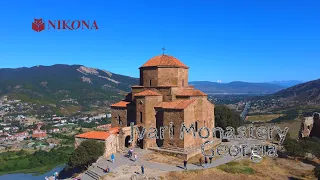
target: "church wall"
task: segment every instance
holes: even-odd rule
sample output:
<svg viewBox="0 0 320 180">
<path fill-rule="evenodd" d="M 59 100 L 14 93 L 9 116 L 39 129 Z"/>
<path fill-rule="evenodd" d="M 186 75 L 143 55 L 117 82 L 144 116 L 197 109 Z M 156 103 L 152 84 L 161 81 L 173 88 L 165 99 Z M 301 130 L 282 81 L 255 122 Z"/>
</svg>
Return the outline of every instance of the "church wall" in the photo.
<svg viewBox="0 0 320 180">
<path fill-rule="evenodd" d="M 184 148 L 184 141 L 180 139 L 180 129 L 181 125 L 184 120 L 184 114 L 182 110 L 164 110 L 163 113 L 163 125 L 168 127 L 169 128 L 169 123 L 172 122 L 173 122 L 174 128 L 174 132 L 173 139 L 170 139 L 169 136 L 169 129 L 164 132 L 164 139 L 163 146 L 170 147 L 175 147 Z"/>
<path fill-rule="evenodd" d="M 200 99 L 197 101 L 196 101 L 190 105 L 184 110 L 185 122 L 188 126 L 186 127 L 190 127 L 191 123 L 193 123 L 195 128 L 196 133 L 196 137 L 195 137 L 192 135 L 186 134 L 185 138 L 184 139 L 185 148 L 191 148 L 198 147 L 204 142 L 209 139 L 203 139 L 199 137 L 199 134 L 200 128 L 204 126 L 204 120 L 202 119 L 203 113 L 204 110 L 205 112 L 205 109 L 201 109 L 201 106 L 198 105 L 202 103 Z M 202 131 L 202 135 L 205 136 L 205 131 Z"/>
<path fill-rule="evenodd" d="M 145 128 L 145 121 L 146 123 L 145 117 L 146 119 L 145 114 L 145 98 L 143 97 L 136 97 L 136 122 L 138 126 L 144 126 Z M 142 123 L 141 121 L 142 119 Z"/>
<path fill-rule="evenodd" d="M 154 108 L 158 103 L 162 101 L 162 96 L 149 96 L 145 97 L 145 126 L 144 126 L 148 131 L 150 127 L 156 127 L 156 112 Z M 156 139 L 152 139 L 146 138 L 145 145 L 144 143 L 144 148 L 153 147 L 157 146 L 156 143 Z"/>
<path fill-rule="evenodd" d="M 171 92 L 170 88 L 158 88 L 158 92 L 163 95 L 163 100 L 164 102 L 171 101 L 172 100 L 171 93 Z"/>
<path fill-rule="evenodd" d="M 132 87 L 132 97 L 133 99 L 131 100 L 134 100 L 134 95 L 138 93 L 143 91 L 144 89 L 144 87 Z"/>
<path fill-rule="evenodd" d="M 136 123 L 136 108 L 135 103 L 129 103 L 131 104 L 127 105 L 127 126 L 130 126 L 130 123 L 133 122 L 134 122 L 135 125 Z"/>
<path fill-rule="evenodd" d="M 139 80 L 141 81 L 143 86 L 148 87 L 153 86 L 157 86 L 158 84 L 158 70 L 155 68 L 142 68 L 144 69 L 140 69 L 140 75 L 142 75 L 142 79 L 141 76 L 139 77 L 143 80 Z M 150 86 L 150 82 L 151 80 L 151 84 Z"/>
<path fill-rule="evenodd" d="M 171 92 L 171 88 L 173 87 L 136 87 L 132 88 L 132 93 L 134 98 L 134 95 L 141 92 L 145 90 L 151 90 L 159 93 L 163 95 L 163 101 L 171 101 L 172 99 Z"/>
<path fill-rule="evenodd" d="M 181 87 L 188 87 L 188 69 L 180 68 L 178 70 L 178 86 Z"/>
<path fill-rule="evenodd" d="M 127 125 L 127 109 L 125 108 L 115 108 L 114 106 L 111 110 L 111 118 L 112 116 L 111 122 L 111 126 L 114 127 L 126 127 Z M 119 124 L 119 117 L 120 115 L 120 119 L 122 122 L 123 123 Z"/>
<path fill-rule="evenodd" d="M 170 67 L 172 68 L 158 68 L 158 86 L 171 86 L 178 85 L 178 72 L 179 68 L 174 68 Z"/>
<path fill-rule="evenodd" d="M 211 133 L 214 126 L 214 108 L 212 104 L 204 97 L 205 98 L 200 98 L 192 104 L 190 105 L 184 110 L 185 124 L 189 126 L 186 127 L 190 127 L 191 123 L 195 123 L 194 124 L 195 127 L 197 121 L 197 127 L 196 138 L 195 138 L 190 135 L 186 135 L 184 139 L 185 148 L 191 148 L 200 146 L 203 143 L 208 140 L 212 139 L 212 134 L 209 134 L 209 137 L 205 139 L 200 138 L 199 136 L 199 132 L 201 128 L 201 127 L 205 126 L 209 129 L 209 133 Z M 206 136 L 207 131 L 203 130 L 201 131 L 203 136 Z"/>
</svg>

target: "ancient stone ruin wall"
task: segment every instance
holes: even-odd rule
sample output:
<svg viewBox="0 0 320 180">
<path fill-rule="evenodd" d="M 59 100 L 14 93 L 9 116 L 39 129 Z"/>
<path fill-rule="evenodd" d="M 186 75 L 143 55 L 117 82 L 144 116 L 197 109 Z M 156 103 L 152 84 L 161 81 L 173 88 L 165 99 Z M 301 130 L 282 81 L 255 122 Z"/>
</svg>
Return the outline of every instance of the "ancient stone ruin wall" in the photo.
<svg viewBox="0 0 320 180">
<path fill-rule="evenodd" d="M 320 138 L 320 124 L 319 113 L 314 113 L 313 116 L 309 117 L 305 117 L 301 124 L 301 127 L 299 132 L 299 136 L 300 138 L 309 137 L 316 137 Z"/>
<path fill-rule="evenodd" d="M 106 139 L 105 144 L 105 151 L 104 156 L 107 157 L 111 155 L 112 153 L 116 153 L 119 148 L 120 148 L 119 145 L 119 139 L 117 135 L 112 134 Z"/>
<path fill-rule="evenodd" d="M 305 137 L 309 137 L 311 131 L 313 127 L 313 117 L 305 117 L 301 124 L 300 135 L 299 137 L 303 138 Z"/>
<path fill-rule="evenodd" d="M 310 135 L 311 137 L 315 137 L 320 138 L 320 113 L 314 113 L 313 115 L 313 119 L 314 121 L 312 129 Z"/>
</svg>

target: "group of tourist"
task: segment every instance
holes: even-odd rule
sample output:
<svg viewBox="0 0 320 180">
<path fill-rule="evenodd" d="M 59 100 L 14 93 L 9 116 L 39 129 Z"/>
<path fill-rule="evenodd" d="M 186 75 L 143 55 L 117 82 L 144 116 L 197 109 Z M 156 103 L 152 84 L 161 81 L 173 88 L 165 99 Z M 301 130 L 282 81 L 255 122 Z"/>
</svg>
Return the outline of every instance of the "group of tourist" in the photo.
<svg viewBox="0 0 320 180">
<path fill-rule="evenodd" d="M 208 159 L 206 156 L 204 159 L 204 168 L 207 168 L 208 166 Z M 201 156 L 199 159 L 199 165 L 202 166 L 203 162 L 203 160 Z M 209 157 L 209 162 L 211 165 L 212 161 L 212 157 Z"/>
<path fill-rule="evenodd" d="M 128 155 L 127 153 L 128 158 L 132 158 L 133 157 L 134 158 L 134 162 L 136 162 L 138 158 L 138 154 L 137 153 L 133 153 L 133 149 L 132 148 L 128 151 Z"/>
<path fill-rule="evenodd" d="M 204 166 L 201 164 L 203 164 L 203 160 L 201 156 L 199 159 L 199 166 L 201 166 L 205 168 L 209 167 L 208 166 L 208 160 L 209 158 L 209 163 L 212 164 L 212 157 L 207 158 L 206 156 L 204 159 Z M 184 169 L 187 170 L 187 160 L 185 160 L 183 161 L 184 167 Z"/>
</svg>

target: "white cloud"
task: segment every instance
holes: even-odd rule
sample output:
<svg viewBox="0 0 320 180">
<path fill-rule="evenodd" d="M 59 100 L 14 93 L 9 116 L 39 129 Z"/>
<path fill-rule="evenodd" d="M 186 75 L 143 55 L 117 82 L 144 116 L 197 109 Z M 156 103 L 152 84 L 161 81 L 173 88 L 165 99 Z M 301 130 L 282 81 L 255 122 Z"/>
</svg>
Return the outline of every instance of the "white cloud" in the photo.
<svg viewBox="0 0 320 180">
<path fill-rule="evenodd" d="M 219 80 L 216 82 L 221 83 L 222 83 L 222 80 Z"/>
</svg>

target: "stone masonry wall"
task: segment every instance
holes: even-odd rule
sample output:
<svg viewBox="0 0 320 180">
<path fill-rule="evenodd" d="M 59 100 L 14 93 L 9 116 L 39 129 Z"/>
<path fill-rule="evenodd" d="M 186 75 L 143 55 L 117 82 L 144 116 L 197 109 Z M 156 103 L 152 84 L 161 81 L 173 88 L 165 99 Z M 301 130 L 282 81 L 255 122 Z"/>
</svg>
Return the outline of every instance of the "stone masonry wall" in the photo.
<svg viewBox="0 0 320 180">
<path fill-rule="evenodd" d="M 179 68 L 158 68 L 158 86 L 169 86 L 178 85 L 178 74 Z"/>
<path fill-rule="evenodd" d="M 188 87 L 188 69 L 180 68 L 179 67 L 178 74 L 178 86 L 181 87 L 179 86 L 184 87 Z"/>
<path fill-rule="evenodd" d="M 149 68 L 145 69 L 141 69 L 142 73 L 141 74 L 143 75 L 142 80 L 142 84 L 143 82 L 142 86 L 148 87 L 153 86 L 157 86 L 159 82 L 158 81 L 158 70 L 155 68 Z M 151 80 L 151 84 L 150 86 L 150 82 Z M 141 76 L 140 77 L 141 79 Z"/>
<path fill-rule="evenodd" d="M 146 97 L 145 98 L 145 126 L 144 126 L 148 131 L 150 127 L 152 127 L 156 128 L 156 112 L 154 108 L 158 103 L 162 102 L 162 96 L 148 96 Z M 145 145 L 144 143 L 144 148 L 152 147 L 156 146 L 156 139 L 152 139 L 146 138 Z"/>
<path fill-rule="evenodd" d="M 164 110 L 163 113 L 163 126 L 167 126 L 169 128 L 169 123 L 172 122 L 174 126 L 174 130 L 173 139 L 170 139 L 169 136 L 169 129 L 164 132 L 164 139 L 163 146 L 171 147 L 175 147 L 184 148 L 184 141 L 180 139 L 180 130 L 181 124 L 184 120 L 184 112 L 181 110 Z"/>
<path fill-rule="evenodd" d="M 111 122 L 111 126 L 114 127 L 126 127 L 127 125 L 127 110 L 124 108 L 112 108 L 111 111 L 111 118 L 112 116 Z M 121 121 L 119 125 L 119 116 Z"/>
</svg>

